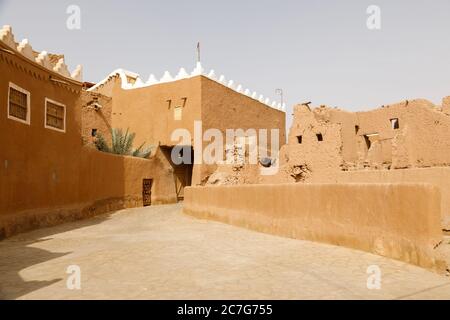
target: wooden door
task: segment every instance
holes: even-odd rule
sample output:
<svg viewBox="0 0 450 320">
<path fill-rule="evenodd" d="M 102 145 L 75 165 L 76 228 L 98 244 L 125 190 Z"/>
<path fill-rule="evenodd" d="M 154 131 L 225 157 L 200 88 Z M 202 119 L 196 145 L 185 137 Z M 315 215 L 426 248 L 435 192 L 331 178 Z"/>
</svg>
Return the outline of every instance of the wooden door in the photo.
<svg viewBox="0 0 450 320">
<path fill-rule="evenodd" d="M 151 192 L 153 181 L 153 179 L 144 179 L 143 182 L 143 206 L 150 206 L 151 204 Z"/>
</svg>

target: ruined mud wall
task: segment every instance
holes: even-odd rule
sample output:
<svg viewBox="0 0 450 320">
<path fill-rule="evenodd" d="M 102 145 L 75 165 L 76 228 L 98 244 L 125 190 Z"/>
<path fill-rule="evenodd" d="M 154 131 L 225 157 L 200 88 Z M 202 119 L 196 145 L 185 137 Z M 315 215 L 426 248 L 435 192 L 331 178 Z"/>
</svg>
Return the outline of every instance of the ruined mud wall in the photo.
<svg viewBox="0 0 450 320">
<path fill-rule="evenodd" d="M 98 93 L 93 92 L 83 91 L 81 94 L 81 133 L 83 145 L 95 147 L 94 143 L 97 135 L 101 134 L 107 141 L 111 141 L 112 119 L 112 98 Z M 93 134 L 93 130 L 96 130 L 95 134 Z"/>
<path fill-rule="evenodd" d="M 318 120 L 312 111 L 305 105 L 298 105 L 294 107 L 294 121 L 289 133 L 288 144 L 281 149 L 280 156 L 280 162 L 281 166 L 279 175 L 280 181 L 291 182 L 313 182 L 317 176 L 333 176 L 340 169 L 343 159 L 341 154 L 342 148 L 342 143 L 341 126 L 324 120 Z"/>
<path fill-rule="evenodd" d="M 258 185 L 211 187 L 190 187 L 185 192 L 184 213 L 197 217 L 215 220 L 263 232 L 282 236 L 322 242 L 359 249 L 432 269 L 442 270 L 446 265 L 435 254 L 435 248 L 442 239 L 440 224 L 440 193 L 436 187 L 423 184 L 351 184 L 329 185 L 289 184 L 278 185 Z"/>
</svg>

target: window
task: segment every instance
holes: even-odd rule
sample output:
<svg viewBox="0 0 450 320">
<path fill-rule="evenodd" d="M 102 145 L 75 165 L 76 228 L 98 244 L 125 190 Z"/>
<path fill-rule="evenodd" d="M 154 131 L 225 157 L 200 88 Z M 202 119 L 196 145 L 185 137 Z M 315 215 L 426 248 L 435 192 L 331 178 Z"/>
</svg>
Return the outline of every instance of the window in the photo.
<svg viewBox="0 0 450 320">
<path fill-rule="evenodd" d="M 301 136 L 297 136 L 297 140 L 298 144 L 302 144 L 302 136 L 300 135 Z"/>
<path fill-rule="evenodd" d="M 8 100 L 8 118 L 14 120 L 27 124 L 30 124 L 30 93 L 23 89 L 12 83 L 9 83 Z"/>
<path fill-rule="evenodd" d="M 319 142 L 323 141 L 323 137 L 321 133 L 318 133 L 317 135 L 316 133 L 317 139 Z"/>
<path fill-rule="evenodd" d="M 177 121 L 182 120 L 182 107 L 180 106 L 178 106 L 174 108 L 174 120 Z"/>
<path fill-rule="evenodd" d="M 390 119 L 392 129 L 397 130 L 395 129 L 399 129 L 399 119 L 397 118 L 392 118 L 394 119 Z"/>
<path fill-rule="evenodd" d="M 45 122 L 45 128 L 46 128 L 62 132 L 65 132 L 65 125 L 66 109 L 65 105 L 59 103 L 46 98 L 45 101 L 45 115 L 46 113 Z"/>
<path fill-rule="evenodd" d="M 359 125 L 355 125 L 355 134 L 358 134 L 360 128 Z"/>
<path fill-rule="evenodd" d="M 97 135 L 97 129 L 92 129 L 91 131 L 91 135 L 92 137 L 96 137 Z"/>
</svg>

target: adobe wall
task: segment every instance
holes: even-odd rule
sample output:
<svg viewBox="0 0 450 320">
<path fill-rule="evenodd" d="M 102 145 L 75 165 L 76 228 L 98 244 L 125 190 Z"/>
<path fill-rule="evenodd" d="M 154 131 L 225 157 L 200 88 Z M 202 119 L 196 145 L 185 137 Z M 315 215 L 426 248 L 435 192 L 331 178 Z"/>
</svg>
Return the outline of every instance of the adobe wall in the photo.
<svg viewBox="0 0 450 320">
<path fill-rule="evenodd" d="M 444 97 L 442 101 L 442 110 L 445 114 L 450 115 L 450 96 L 446 97 Z"/>
<path fill-rule="evenodd" d="M 98 88 L 98 92 L 112 97 L 112 127 L 126 129 L 136 133 L 135 146 L 137 146 L 144 142 L 149 145 L 159 146 L 157 145 L 173 146 L 178 143 L 171 141 L 171 135 L 174 130 L 178 128 L 186 128 L 193 134 L 194 124 L 194 120 L 201 120 L 201 94 L 200 96 L 201 77 L 197 77 L 130 90 L 125 90 L 121 88 L 121 80 L 117 77 L 107 83 L 105 88 Z M 182 106 L 181 120 L 175 120 L 175 107 Z"/>
<path fill-rule="evenodd" d="M 269 151 L 271 146 L 271 129 L 279 129 L 279 148 L 286 144 L 285 112 L 275 109 L 248 96 L 238 93 L 234 90 L 206 77 L 201 77 L 201 98 L 202 104 L 201 115 L 204 129 L 213 128 L 220 130 L 223 135 L 225 145 L 225 134 L 227 129 L 242 129 L 245 131 L 249 129 L 255 129 L 258 135 L 258 130 L 263 129 L 267 129 L 267 140 Z M 213 173 L 217 169 L 217 165 L 202 166 L 202 180 Z M 205 142 L 204 146 L 208 145 L 209 142 Z"/>
<path fill-rule="evenodd" d="M 112 128 L 127 128 L 136 133 L 135 145 L 145 142 L 157 146 L 175 146 L 179 141 L 171 141 L 171 134 L 177 129 L 181 128 L 186 129 L 190 132 L 193 145 L 194 133 L 194 121 L 202 121 L 203 132 L 210 128 L 220 129 L 224 136 L 226 129 L 267 129 L 278 128 L 280 133 L 280 146 L 285 144 L 285 113 L 238 92 L 204 76 L 200 76 L 128 90 L 122 88 L 121 79 L 117 74 L 94 90 L 97 92 L 112 97 Z M 217 165 L 194 165 L 193 177 L 192 181 L 194 185 L 199 184 L 215 170 Z M 182 107 L 181 119 L 175 117 L 175 110 L 178 106 Z M 203 147 L 209 144 L 205 141 Z"/>
<path fill-rule="evenodd" d="M 433 168 L 416 168 L 397 170 L 373 170 L 351 171 L 341 171 L 334 179 L 322 180 L 322 182 L 333 183 L 427 183 L 438 187 L 441 193 L 441 224 L 443 229 L 450 230 L 450 167 L 435 167 Z"/>
<path fill-rule="evenodd" d="M 444 97 L 442 109 L 423 99 L 418 99 L 385 106 L 381 108 L 369 111 L 352 113 L 334 108 L 322 107 L 311 109 L 305 105 L 298 105 L 294 107 L 294 121 L 289 133 L 288 145 L 282 149 L 280 161 L 283 167 L 281 173 L 277 176 L 277 180 L 289 182 L 297 181 L 316 182 L 327 181 L 341 171 L 371 169 L 395 169 L 437 167 L 450 165 L 450 116 L 443 112 L 448 101 Z M 398 119 L 399 128 L 392 128 L 391 119 Z M 322 134 L 322 141 L 318 141 L 316 134 Z M 298 141 L 301 135 L 303 141 Z"/>
<path fill-rule="evenodd" d="M 333 177 L 343 164 L 342 147 L 342 136 L 341 125 L 319 120 L 307 105 L 298 105 L 294 107 L 294 121 L 289 131 L 288 144 L 281 149 L 280 160 L 281 166 L 279 174 L 275 179 L 285 179 L 285 182 L 313 182 L 318 177 Z M 317 134 L 321 134 L 323 141 L 319 141 Z"/>
<path fill-rule="evenodd" d="M 80 168 L 80 156 L 79 151 L 81 147 L 80 130 L 81 117 L 78 106 L 81 89 L 81 83 L 74 83 L 31 62 L 18 54 L 10 54 L 0 50 L 0 126 L 2 134 L 0 136 L 0 214 L 35 208 L 40 208 L 49 204 L 58 205 L 77 202 L 77 190 L 79 176 L 75 174 Z M 30 125 L 8 119 L 8 91 L 9 81 L 30 92 Z M 45 113 L 45 97 L 66 105 L 66 132 L 62 133 L 44 127 Z M 50 77 L 60 81 L 50 81 Z"/>
<path fill-rule="evenodd" d="M 83 91 L 81 95 L 81 133 L 83 145 L 94 147 L 95 138 L 92 134 L 92 130 L 96 129 L 98 134 L 103 135 L 107 141 L 111 141 L 112 119 L 112 100 L 110 97 L 94 92 Z"/>
<path fill-rule="evenodd" d="M 54 225 L 65 222 L 94 216 L 100 214 L 132 207 L 138 207 L 143 205 L 142 191 L 143 179 L 153 179 L 152 196 L 152 205 L 172 203 L 177 203 L 174 183 L 171 168 L 159 154 L 149 160 L 132 157 L 126 157 L 100 152 L 87 147 L 82 150 L 78 164 L 79 168 L 72 176 L 71 193 L 74 199 L 70 201 L 62 201 L 64 194 L 57 188 L 62 187 L 57 182 L 51 185 L 49 190 L 46 184 L 39 186 L 46 191 L 46 197 L 42 198 L 41 192 L 35 188 L 29 194 L 19 194 L 24 202 L 33 202 L 28 206 L 12 206 L 9 201 L 9 210 L 0 212 L 0 238 L 8 237 L 14 234 L 36 228 Z M 17 195 L 17 187 L 11 184 L 11 194 Z"/>
<path fill-rule="evenodd" d="M 97 214 L 132 206 L 142 205 L 142 180 L 146 178 L 154 179 L 152 198 L 153 204 L 177 202 L 171 166 L 158 152 L 148 160 L 106 154 L 83 146 L 83 136 L 91 135 L 89 127 L 82 125 L 82 119 L 91 119 L 93 123 L 99 123 L 98 115 L 82 109 L 93 94 L 81 92 L 82 83 L 65 77 L 42 66 L 19 54 L 0 51 L 0 126 L 1 130 L 0 143 L 0 238 L 35 228 L 52 225 L 70 220 L 84 218 Z M 8 119 L 8 91 L 9 81 L 30 92 L 30 125 Z M 66 105 L 66 118 L 65 133 L 45 128 L 45 97 Z M 105 103 L 106 118 L 108 118 L 108 99 L 102 96 L 100 101 Z M 103 122 L 106 130 L 108 120 Z M 0 48 L 4 46 L 0 40 Z"/>
<path fill-rule="evenodd" d="M 423 184 L 342 184 L 338 185 L 328 184 L 281 184 L 279 185 L 258 185 L 199 187 L 189 187 L 185 192 L 184 212 L 195 217 L 219 221 L 275 235 L 321 242 L 362 250 L 440 271 L 445 270 L 445 264 L 434 250 L 442 240 L 440 225 L 440 193 L 436 187 Z"/>
</svg>

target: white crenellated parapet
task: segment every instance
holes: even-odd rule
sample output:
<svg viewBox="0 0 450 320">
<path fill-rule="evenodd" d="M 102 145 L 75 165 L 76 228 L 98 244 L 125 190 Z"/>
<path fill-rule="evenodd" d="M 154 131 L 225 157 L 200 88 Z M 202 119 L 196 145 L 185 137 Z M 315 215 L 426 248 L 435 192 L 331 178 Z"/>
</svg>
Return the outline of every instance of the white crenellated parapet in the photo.
<svg viewBox="0 0 450 320">
<path fill-rule="evenodd" d="M 221 75 L 219 78 L 218 82 L 222 84 L 225 84 L 226 80 L 224 75 Z"/>
<path fill-rule="evenodd" d="M 66 77 L 70 77 L 70 73 L 66 64 L 65 63 L 64 58 L 60 58 L 52 70 Z"/>
<path fill-rule="evenodd" d="M 146 85 L 150 86 L 151 85 L 157 84 L 159 83 L 155 76 L 153 75 L 155 74 L 151 74 L 148 79 L 146 83 Z"/>
<path fill-rule="evenodd" d="M 193 77 L 200 75 L 204 75 L 210 79 L 215 81 L 241 94 L 245 95 L 270 107 L 285 112 L 286 108 L 285 104 L 278 103 L 275 101 L 271 102 L 269 98 L 265 98 L 262 94 L 258 96 L 257 92 L 253 92 L 248 89 L 243 90 L 243 86 L 240 84 L 236 86 L 234 81 L 232 80 L 227 81 L 223 74 L 218 79 L 214 70 L 212 70 L 208 73 L 205 73 L 200 63 L 197 63 L 196 67 L 190 74 L 186 72 L 186 68 L 181 68 L 176 76 L 172 77 L 169 71 L 165 71 L 161 79 L 158 81 L 156 77 L 152 74 L 150 76 L 147 82 L 143 83 L 138 74 L 133 73 L 120 69 L 115 71 L 102 81 L 98 83 L 93 87 L 87 90 L 91 92 L 108 81 L 113 77 L 119 75 L 122 83 L 122 89 L 127 90 L 155 85 L 161 83 L 165 83 Z M 134 84 L 128 83 L 128 78 L 136 79 L 135 80 Z"/>
<path fill-rule="evenodd" d="M 52 66 L 47 52 L 45 51 L 43 51 L 37 56 L 36 61 L 36 62 L 46 68 L 51 69 L 52 69 Z"/>
<path fill-rule="evenodd" d="M 160 80 L 160 83 L 164 83 L 173 81 L 174 80 L 169 71 L 165 71 L 164 75 L 163 76 Z"/>
<path fill-rule="evenodd" d="M 67 66 L 64 61 L 64 58 L 60 58 L 57 63 L 53 65 L 47 52 L 45 51 L 40 52 L 37 56 L 28 40 L 29 39 L 23 39 L 18 45 L 15 41 L 11 26 L 5 24 L 0 31 L 0 41 L 7 45 L 10 48 L 16 51 L 21 55 L 26 58 L 44 67 L 45 68 L 58 73 L 64 77 L 71 78 L 78 81 L 82 82 L 82 69 L 80 65 L 74 70 L 72 74 L 69 71 Z"/>
<path fill-rule="evenodd" d="M 6 45 L 15 50 L 16 50 L 16 44 L 12 30 L 12 27 L 8 25 L 4 25 L 2 29 L 0 31 L 0 40 L 6 44 Z"/>
<path fill-rule="evenodd" d="M 73 79 L 81 82 L 83 77 L 83 69 L 81 65 L 78 65 L 72 73 L 71 76 Z"/>
<path fill-rule="evenodd" d="M 208 73 L 207 77 L 213 80 L 214 80 L 218 79 L 216 77 L 215 71 L 213 69 Z"/>
<path fill-rule="evenodd" d="M 176 77 L 175 76 L 175 80 L 179 80 L 188 78 L 189 76 L 189 75 L 184 68 L 180 68 L 180 69 Z"/>
<path fill-rule="evenodd" d="M 137 78 L 134 84 L 133 83 L 133 88 L 140 88 L 145 87 L 145 83 L 140 79 L 142 78 Z"/>
<path fill-rule="evenodd" d="M 200 62 L 197 62 L 196 66 L 192 72 L 191 75 L 194 76 L 202 75 L 204 74 L 204 70 Z"/>
<path fill-rule="evenodd" d="M 23 39 L 17 47 L 17 51 L 23 55 L 24 56 L 31 60 L 32 60 L 36 59 L 34 57 L 33 50 L 27 39 Z"/>
</svg>

